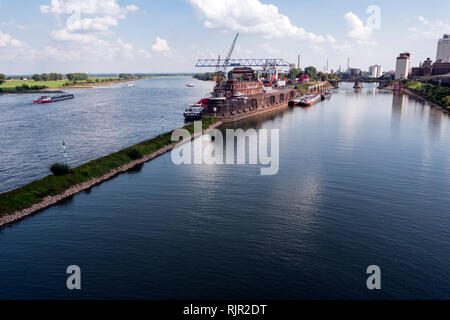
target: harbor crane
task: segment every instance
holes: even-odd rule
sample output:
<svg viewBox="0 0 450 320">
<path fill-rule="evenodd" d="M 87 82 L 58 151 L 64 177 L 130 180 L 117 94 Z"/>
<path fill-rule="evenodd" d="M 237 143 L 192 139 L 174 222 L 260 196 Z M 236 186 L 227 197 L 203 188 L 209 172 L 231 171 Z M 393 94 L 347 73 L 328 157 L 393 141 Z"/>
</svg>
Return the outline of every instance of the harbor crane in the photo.
<svg viewBox="0 0 450 320">
<path fill-rule="evenodd" d="M 198 67 L 206 67 L 215 68 L 215 74 L 214 79 L 217 83 L 221 83 L 226 74 L 226 71 L 229 66 L 236 67 L 262 67 L 265 73 L 274 74 L 278 77 L 278 67 L 288 67 L 290 64 L 283 59 L 272 59 L 268 58 L 262 59 L 230 59 L 235 46 L 239 33 L 237 33 L 234 39 L 226 57 L 223 61 L 219 54 L 218 59 L 199 59 L 195 66 Z"/>
</svg>

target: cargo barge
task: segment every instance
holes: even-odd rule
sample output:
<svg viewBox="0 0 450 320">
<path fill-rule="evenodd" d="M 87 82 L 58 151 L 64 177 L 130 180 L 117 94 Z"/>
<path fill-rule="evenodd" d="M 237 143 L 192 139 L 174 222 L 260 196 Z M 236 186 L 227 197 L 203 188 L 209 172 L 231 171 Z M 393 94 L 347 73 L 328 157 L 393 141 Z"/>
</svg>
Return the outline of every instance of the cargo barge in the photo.
<svg viewBox="0 0 450 320">
<path fill-rule="evenodd" d="M 55 102 L 71 99 L 75 98 L 73 94 L 66 94 L 64 95 L 59 95 L 50 97 L 48 96 L 42 96 L 39 98 L 33 100 L 34 103 L 41 103 L 39 104 Z"/>
</svg>

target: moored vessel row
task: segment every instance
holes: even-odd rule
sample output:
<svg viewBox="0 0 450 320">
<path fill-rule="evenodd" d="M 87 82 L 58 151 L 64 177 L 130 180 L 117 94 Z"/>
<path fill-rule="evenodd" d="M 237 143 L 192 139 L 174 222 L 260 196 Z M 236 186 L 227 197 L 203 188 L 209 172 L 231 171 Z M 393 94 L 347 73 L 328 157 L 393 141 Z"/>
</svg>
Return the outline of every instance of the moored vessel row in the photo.
<svg viewBox="0 0 450 320">
<path fill-rule="evenodd" d="M 306 107 L 311 106 L 316 103 L 325 99 L 327 99 L 331 97 L 331 92 L 332 91 L 328 90 L 326 92 L 320 93 L 309 94 L 298 98 L 292 99 L 290 102 L 291 105 L 297 105 Z"/>
</svg>

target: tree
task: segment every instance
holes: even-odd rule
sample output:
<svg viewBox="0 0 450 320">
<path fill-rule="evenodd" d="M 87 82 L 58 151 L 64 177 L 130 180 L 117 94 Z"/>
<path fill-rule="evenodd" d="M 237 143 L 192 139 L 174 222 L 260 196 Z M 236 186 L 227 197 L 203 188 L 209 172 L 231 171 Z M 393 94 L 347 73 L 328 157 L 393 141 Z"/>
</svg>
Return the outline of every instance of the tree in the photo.
<svg viewBox="0 0 450 320">
<path fill-rule="evenodd" d="M 317 71 L 315 67 L 311 66 L 305 68 L 304 73 L 309 76 L 312 80 L 315 80 L 317 77 Z"/>
<path fill-rule="evenodd" d="M 67 73 L 67 78 L 71 81 L 79 81 L 88 80 L 88 75 L 85 73 L 69 73 L 68 75 Z"/>
<path fill-rule="evenodd" d="M 321 81 L 328 81 L 329 79 L 329 77 L 327 73 L 319 72 L 317 75 Z"/>
<path fill-rule="evenodd" d="M 301 69 L 297 68 L 291 68 L 288 74 L 288 78 L 290 79 L 294 79 L 298 77 L 300 75 L 301 71 Z"/>
<path fill-rule="evenodd" d="M 36 81 L 41 81 L 41 76 L 38 74 L 34 74 L 32 77 L 33 80 Z"/>
<path fill-rule="evenodd" d="M 41 76 L 41 80 L 44 81 L 49 81 L 49 75 L 45 73 L 44 72 Z"/>
<path fill-rule="evenodd" d="M 3 84 L 6 80 L 6 78 L 4 74 L 0 74 L 0 84 Z"/>
</svg>

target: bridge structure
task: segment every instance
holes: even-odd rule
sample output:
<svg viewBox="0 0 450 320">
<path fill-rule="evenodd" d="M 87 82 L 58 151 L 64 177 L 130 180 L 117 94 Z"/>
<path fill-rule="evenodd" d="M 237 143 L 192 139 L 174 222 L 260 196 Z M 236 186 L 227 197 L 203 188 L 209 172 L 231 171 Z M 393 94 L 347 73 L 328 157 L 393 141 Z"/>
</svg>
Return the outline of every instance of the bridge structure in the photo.
<svg viewBox="0 0 450 320">
<path fill-rule="evenodd" d="M 268 59 L 264 58 L 262 59 L 229 59 L 228 64 L 225 60 L 215 59 L 199 59 L 195 66 L 198 67 L 223 67 L 227 66 L 234 67 L 261 67 L 265 68 L 290 66 L 290 65 L 286 60 L 277 58 L 278 59 Z"/>
<path fill-rule="evenodd" d="M 393 82 L 392 80 L 378 79 L 374 78 L 354 77 L 350 78 L 345 78 L 340 82 L 354 82 L 354 86 L 362 88 L 364 82 L 365 83 L 379 83 L 378 88 L 383 88 L 389 85 Z"/>
</svg>

